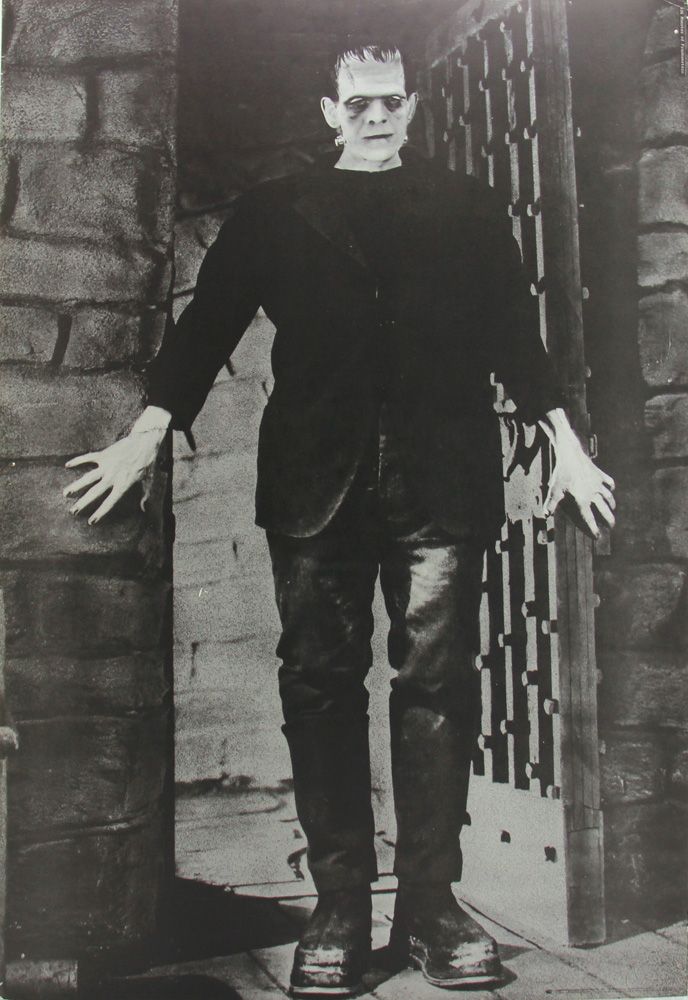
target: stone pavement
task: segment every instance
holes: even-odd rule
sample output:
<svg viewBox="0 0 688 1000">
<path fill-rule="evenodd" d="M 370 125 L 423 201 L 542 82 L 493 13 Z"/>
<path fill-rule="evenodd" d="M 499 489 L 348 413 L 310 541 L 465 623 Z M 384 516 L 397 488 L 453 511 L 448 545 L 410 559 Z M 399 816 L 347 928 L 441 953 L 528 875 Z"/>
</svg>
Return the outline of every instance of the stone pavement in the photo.
<svg viewBox="0 0 688 1000">
<path fill-rule="evenodd" d="M 159 965 L 147 973 L 113 985 L 109 1000 L 274 1000 L 286 994 L 294 944 L 314 904 L 314 889 L 304 865 L 304 846 L 289 793 L 246 792 L 240 795 L 213 794 L 179 799 L 177 833 L 179 891 L 176 922 Z M 495 922 L 466 904 L 472 913 L 498 941 L 506 970 L 505 981 L 494 990 L 469 990 L 470 1000 L 607 1000 L 624 997 L 679 997 L 688 993 L 686 926 L 679 924 L 653 931 L 629 926 L 617 928 L 613 941 L 595 948 L 566 948 Z M 366 978 L 364 996 L 381 1000 L 440 1000 L 446 995 L 424 982 L 416 970 L 390 968 L 386 953 L 394 900 L 394 878 L 383 874 L 374 893 L 373 967 Z M 382 831 L 378 836 L 378 853 L 382 871 L 390 871 L 392 848 Z"/>
</svg>

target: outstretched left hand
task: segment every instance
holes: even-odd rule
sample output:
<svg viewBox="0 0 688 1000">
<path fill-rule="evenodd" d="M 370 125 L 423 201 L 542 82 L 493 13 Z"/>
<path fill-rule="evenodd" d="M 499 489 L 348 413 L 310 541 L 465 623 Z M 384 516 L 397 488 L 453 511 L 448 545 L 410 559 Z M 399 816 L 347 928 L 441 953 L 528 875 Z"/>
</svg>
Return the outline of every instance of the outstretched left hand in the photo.
<svg viewBox="0 0 688 1000">
<path fill-rule="evenodd" d="M 570 496 L 575 503 L 582 519 L 593 537 L 597 539 L 600 535 L 597 518 L 610 529 L 615 525 L 614 510 L 616 506 L 614 495 L 615 484 L 613 478 L 598 468 L 584 451 L 561 409 L 548 414 L 549 427 L 541 423 L 554 446 L 555 465 L 543 509 L 544 516 L 552 514 L 565 496 Z"/>
</svg>

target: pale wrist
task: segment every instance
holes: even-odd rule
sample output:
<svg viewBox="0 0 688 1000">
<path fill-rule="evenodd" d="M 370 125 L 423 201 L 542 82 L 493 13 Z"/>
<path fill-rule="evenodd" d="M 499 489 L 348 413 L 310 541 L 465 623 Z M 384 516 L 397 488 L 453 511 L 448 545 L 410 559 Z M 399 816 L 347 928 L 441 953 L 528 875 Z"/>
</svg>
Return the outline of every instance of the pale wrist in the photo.
<svg viewBox="0 0 688 1000">
<path fill-rule="evenodd" d="M 135 422 L 130 430 L 130 434 L 136 434 L 154 432 L 162 439 L 167 431 L 171 420 L 171 414 L 163 408 L 149 404 Z"/>
</svg>

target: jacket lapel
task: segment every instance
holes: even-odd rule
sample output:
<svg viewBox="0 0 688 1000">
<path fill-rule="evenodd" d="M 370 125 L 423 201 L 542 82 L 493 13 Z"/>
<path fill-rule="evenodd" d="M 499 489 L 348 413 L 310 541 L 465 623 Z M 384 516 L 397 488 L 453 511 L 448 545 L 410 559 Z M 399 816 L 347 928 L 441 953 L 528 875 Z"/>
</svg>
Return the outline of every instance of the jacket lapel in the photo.
<svg viewBox="0 0 688 1000">
<path fill-rule="evenodd" d="M 311 227 L 339 250 L 364 268 L 368 268 L 368 263 L 347 222 L 345 208 L 342 193 L 337 186 L 323 183 L 321 177 L 311 188 L 301 193 L 294 203 L 293 207 Z"/>
</svg>

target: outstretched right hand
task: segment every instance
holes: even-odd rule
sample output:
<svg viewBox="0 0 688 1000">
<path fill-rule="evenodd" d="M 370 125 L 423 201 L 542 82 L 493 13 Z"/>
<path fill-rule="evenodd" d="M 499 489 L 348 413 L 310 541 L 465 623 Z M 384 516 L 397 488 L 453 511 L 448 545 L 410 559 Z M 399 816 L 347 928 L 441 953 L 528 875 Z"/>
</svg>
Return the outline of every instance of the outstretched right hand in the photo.
<svg viewBox="0 0 688 1000">
<path fill-rule="evenodd" d="M 143 431 L 135 431 L 101 451 L 83 454 L 68 461 L 65 467 L 70 469 L 85 465 L 95 466 L 62 491 L 65 497 L 71 497 L 86 489 L 70 509 L 70 514 L 78 514 L 106 494 L 105 498 L 87 520 L 90 525 L 98 523 L 115 505 L 135 482 L 142 480 L 155 461 L 159 447 L 166 433 L 165 428 L 156 428 Z M 143 493 L 142 509 L 148 494 Z"/>
</svg>

